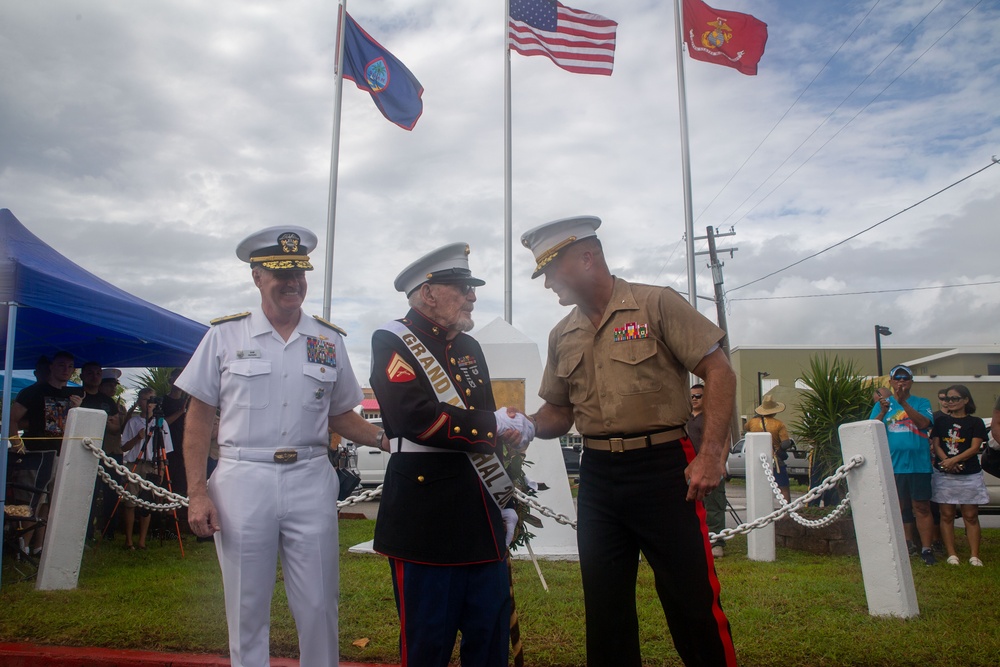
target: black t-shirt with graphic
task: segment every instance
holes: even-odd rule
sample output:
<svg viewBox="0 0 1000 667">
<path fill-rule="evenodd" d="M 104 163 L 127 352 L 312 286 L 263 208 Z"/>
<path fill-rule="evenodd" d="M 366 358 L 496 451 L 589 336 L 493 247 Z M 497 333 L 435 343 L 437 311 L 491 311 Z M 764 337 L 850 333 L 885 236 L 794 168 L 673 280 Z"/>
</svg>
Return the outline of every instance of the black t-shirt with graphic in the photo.
<svg viewBox="0 0 1000 667">
<path fill-rule="evenodd" d="M 987 429 L 982 419 L 971 415 L 960 417 L 946 415 L 941 419 L 934 422 L 930 438 L 940 438 L 940 446 L 949 457 L 957 456 L 972 447 L 974 438 L 980 438 L 985 442 L 988 438 Z M 955 474 L 978 474 L 982 469 L 977 455 L 963 461 L 963 469 Z"/>
<path fill-rule="evenodd" d="M 57 388 L 46 382 L 30 385 L 19 392 L 15 400 L 26 409 L 25 417 L 28 421 L 28 426 L 24 433 L 26 447 L 29 451 L 60 450 L 70 404 L 69 397 L 83 394 L 83 389 L 79 387 L 69 387 Z"/>
</svg>

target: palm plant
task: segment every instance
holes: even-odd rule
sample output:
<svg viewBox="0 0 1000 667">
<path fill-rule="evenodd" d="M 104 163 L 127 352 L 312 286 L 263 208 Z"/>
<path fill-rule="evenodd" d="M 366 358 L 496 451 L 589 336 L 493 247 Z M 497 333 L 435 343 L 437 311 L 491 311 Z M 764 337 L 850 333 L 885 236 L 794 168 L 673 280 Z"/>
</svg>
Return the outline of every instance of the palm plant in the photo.
<svg viewBox="0 0 1000 667">
<path fill-rule="evenodd" d="M 816 486 L 821 479 L 834 471 L 843 462 L 838 430 L 842 424 L 866 419 L 871 409 L 872 382 L 864 377 L 854 362 L 834 356 L 832 360 L 824 355 L 812 357 L 808 368 L 801 378 L 811 389 L 801 395 L 798 407 L 800 417 L 792 424 L 792 429 L 800 440 L 812 445 L 812 457 L 811 486 Z"/>
<path fill-rule="evenodd" d="M 170 392 L 169 377 L 174 368 L 170 367 L 150 367 L 136 377 L 136 389 L 150 387 L 156 391 L 156 395 L 161 397 Z"/>
</svg>

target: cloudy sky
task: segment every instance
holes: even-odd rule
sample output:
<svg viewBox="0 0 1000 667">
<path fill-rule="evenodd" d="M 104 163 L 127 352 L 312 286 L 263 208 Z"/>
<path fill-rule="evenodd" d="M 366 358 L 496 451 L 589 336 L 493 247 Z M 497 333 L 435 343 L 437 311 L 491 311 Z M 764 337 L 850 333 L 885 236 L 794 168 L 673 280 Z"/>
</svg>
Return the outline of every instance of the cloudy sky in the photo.
<svg viewBox="0 0 1000 667">
<path fill-rule="evenodd" d="M 724 267 L 732 345 L 871 345 L 876 322 L 894 330 L 886 345 L 994 344 L 1000 312 L 1000 284 L 920 290 L 914 288 L 1000 282 L 997 255 L 1000 165 L 991 167 L 904 213 L 908 207 L 992 164 L 1000 149 L 1000 57 L 993 46 L 1000 31 L 1000 5 L 994 0 L 733 0 L 720 6 L 753 14 L 768 24 L 770 36 L 757 76 L 686 59 L 696 236 L 709 224 L 736 235 L 719 239 L 719 247 L 739 247 Z M 33 233 L 88 270 L 154 303 L 199 321 L 242 310 L 260 300 L 233 249 L 241 238 L 263 226 L 287 223 L 311 227 L 325 240 L 334 97 L 335 2 L 331 0 L 126 3 L 110 0 L 0 3 L 0 199 Z M 348 346 L 361 376 L 366 377 L 372 329 L 405 311 L 404 299 L 391 288 L 394 276 L 418 255 L 451 241 L 469 241 L 474 271 L 489 282 L 478 294 L 478 326 L 503 316 L 503 1 L 353 0 L 348 9 L 359 23 L 407 65 L 425 86 L 423 115 L 411 133 L 384 120 L 369 97 L 347 82 L 344 92 L 331 319 L 349 330 Z M 609 262 L 617 276 L 687 290 L 672 8 L 661 0 L 574 0 L 569 4 L 619 21 L 614 76 L 571 75 L 543 58 L 512 55 L 514 325 L 543 347 L 547 332 L 565 312 L 531 275 L 532 256 L 515 242 L 522 232 L 543 222 L 576 214 L 598 214 Z M 318 251 L 306 309 L 322 312 L 323 259 Z M 899 213 L 847 243 L 763 280 L 755 281 Z M 711 273 L 698 257 L 698 293 L 712 295 Z M 714 304 L 701 299 L 701 311 L 714 318 Z"/>
</svg>

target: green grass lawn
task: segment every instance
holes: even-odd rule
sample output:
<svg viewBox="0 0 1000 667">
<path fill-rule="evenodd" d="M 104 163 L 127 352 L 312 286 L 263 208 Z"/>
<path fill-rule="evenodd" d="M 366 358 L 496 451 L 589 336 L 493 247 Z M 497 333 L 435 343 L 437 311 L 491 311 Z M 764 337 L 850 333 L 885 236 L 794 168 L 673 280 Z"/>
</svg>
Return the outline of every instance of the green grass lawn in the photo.
<svg viewBox="0 0 1000 667">
<path fill-rule="evenodd" d="M 919 666 L 1000 665 L 1000 529 L 986 529 L 983 538 L 984 568 L 913 565 L 921 617 L 907 620 L 868 616 L 858 558 L 818 556 L 780 549 L 776 563 L 753 563 L 745 558 L 745 538 L 734 538 L 717 566 L 723 587 L 723 603 L 732 624 L 740 664 L 746 667 L 909 665 Z M 216 653 L 228 653 L 220 576 L 213 544 L 187 539 L 183 561 L 176 542 L 152 543 L 146 552 L 124 552 L 119 541 L 86 550 L 78 590 L 37 593 L 31 583 L 18 583 L 9 559 L 5 558 L 0 613 L 0 641 Z M 545 593 L 529 561 L 514 561 L 515 592 L 527 665 L 546 667 L 584 666 L 583 602 L 577 563 L 544 561 L 540 563 L 551 591 Z M 398 662 L 396 617 L 388 568 L 383 557 L 346 554 L 346 547 L 372 538 L 374 521 L 346 520 L 341 522 L 341 654 L 345 660 L 364 662 Z M 638 600 L 645 665 L 679 665 L 653 588 L 651 571 L 643 564 L 639 573 Z M 296 634 L 279 581 L 272 606 L 272 655 L 296 657 Z M 353 645 L 358 639 L 369 639 L 364 649 Z"/>
</svg>

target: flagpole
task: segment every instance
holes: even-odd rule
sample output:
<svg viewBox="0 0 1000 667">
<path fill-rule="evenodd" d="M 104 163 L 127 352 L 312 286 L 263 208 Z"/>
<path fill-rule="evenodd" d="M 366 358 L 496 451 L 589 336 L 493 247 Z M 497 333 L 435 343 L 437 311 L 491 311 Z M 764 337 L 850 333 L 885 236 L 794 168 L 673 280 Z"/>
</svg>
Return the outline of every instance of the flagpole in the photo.
<svg viewBox="0 0 1000 667">
<path fill-rule="evenodd" d="M 504 64 L 504 130 L 505 148 L 504 181 L 505 190 L 504 195 L 504 318 L 508 324 L 512 324 L 512 167 L 511 112 L 511 70 L 509 22 L 510 18 L 510 0 L 505 0 L 504 29 Z"/>
<path fill-rule="evenodd" d="M 339 155 L 343 78 L 344 39 L 346 7 L 347 0 L 343 0 L 338 7 L 338 23 L 335 68 L 335 100 L 329 188 L 327 218 L 327 238 L 325 260 L 323 306 L 323 319 L 330 320 L 331 315 L 332 291 L 332 273 L 334 253 L 336 206 L 338 179 Z"/>
<path fill-rule="evenodd" d="M 683 194 L 684 202 L 686 251 L 687 257 L 688 296 L 690 304 L 696 308 L 697 293 L 696 286 L 692 196 L 686 101 L 683 49 L 683 11 L 681 5 L 682 0 L 674 0 L 675 37 L 679 107 Z"/>
</svg>

